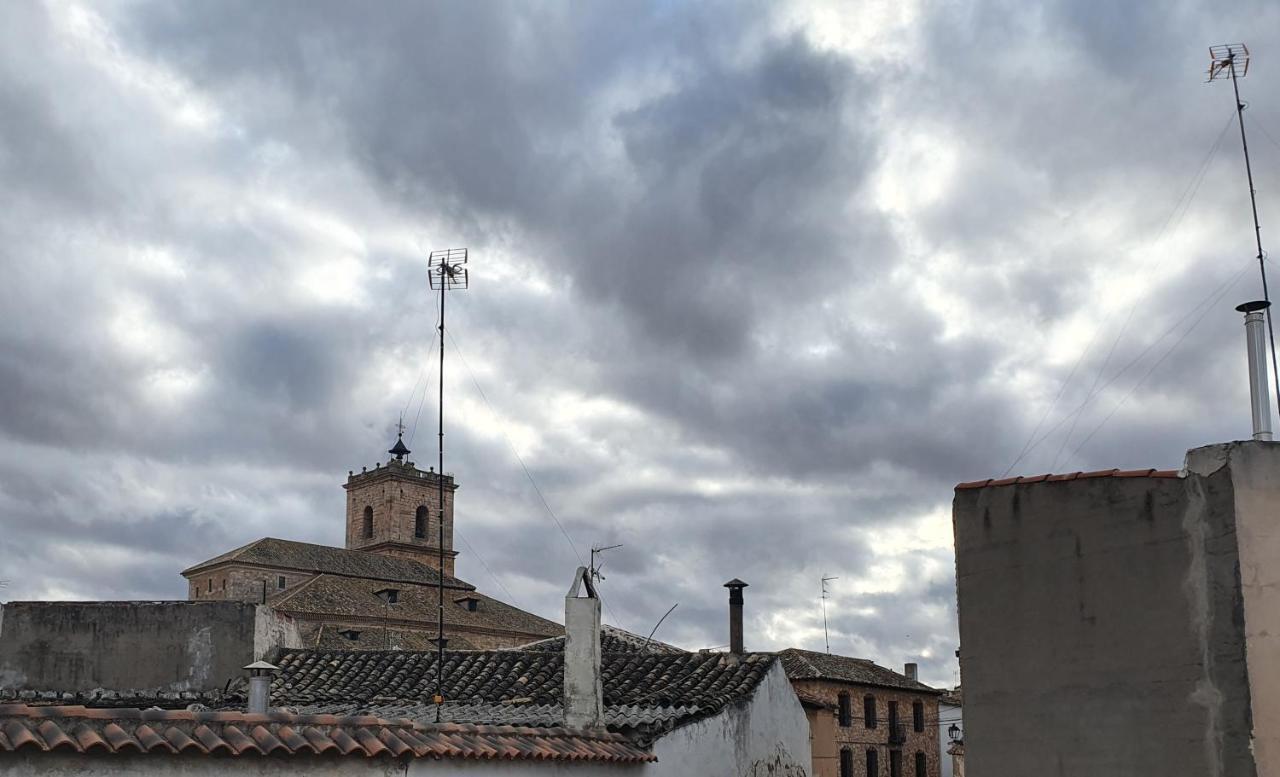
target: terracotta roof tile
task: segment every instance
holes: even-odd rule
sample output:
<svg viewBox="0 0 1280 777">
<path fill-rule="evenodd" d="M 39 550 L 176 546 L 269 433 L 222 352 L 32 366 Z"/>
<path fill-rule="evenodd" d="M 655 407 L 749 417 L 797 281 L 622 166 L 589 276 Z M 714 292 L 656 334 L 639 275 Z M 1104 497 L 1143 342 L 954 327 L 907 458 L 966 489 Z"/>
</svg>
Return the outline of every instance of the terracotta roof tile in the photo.
<svg viewBox="0 0 1280 777">
<path fill-rule="evenodd" d="M 931 693 L 942 693 L 938 690 L 874 663 L 870 660 L 792 648 L 778 652 L 789 679 L 796 680 L 808 679 L 829 680 L 881 687 L 905 689 Z"/>
<path fill-rule="evenodd" d="M 81 753 L 134 751 L 150 754 L 170 754 L 189 751 L 237 756 L 336 752 L 361 757 L 428 757 L 432 758 L 562 760 L 638 763 L 655 761 L 656 757 L 619 734 L 595 731 L 458 724 L 426 724 L 364 716 L 339 719 L 330 715 L 309 716 L 275 712 L 265 716 L 239 713 L 194 713 L 133 709 L 91 710 L 77 706 L 35 707 L 24 705 L 0 705 L 0 752 L 61 750 Z"/>
<path fill-rule="evenodd" d="M 1137 478 L 1141 477 L 1160 478 L 1176 478 L 1180 476 L 1178 471 L 1149 469 L 1139 470 L 1126 470 L 1112 469 L 1089 472 L 1079 472 L 1060 474 L 1048 474 L 998 479 L 991 479 L 961 483 L 955 486 L 955 490 L 968 490 L 999 486 L 1045 482 L 1055 482 L 1097 478 Z"/>
</svg>

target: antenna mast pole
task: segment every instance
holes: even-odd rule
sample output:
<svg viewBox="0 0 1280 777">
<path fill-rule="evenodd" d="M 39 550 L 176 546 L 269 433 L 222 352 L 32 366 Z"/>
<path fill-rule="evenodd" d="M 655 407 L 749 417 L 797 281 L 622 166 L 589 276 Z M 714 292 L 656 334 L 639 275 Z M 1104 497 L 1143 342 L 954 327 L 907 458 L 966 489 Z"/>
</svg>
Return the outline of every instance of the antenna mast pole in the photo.
<svg viewBox="0 0 1280 777">
<path fill-rule="evenodd" d="M 468 270 L 463 266 L 468 262 L 467 248 L 433 251 L 429 258 L 429 283 L 432 289 L 439 291 L 439 330 L 440 362 L 438 404 L 438 461 L 437 480 L 438 578 L 438 618 L 436 678 L 434 700 L 436 707 L 436 723 L 441 722 L 443 700 L 443 686 L 444 648 L 446 641 L 444 633 L 444 615 L 445 537 L 444 530 L 445 508 L 444 437 L 444 372 L 445 350 L 445 307 L 446 291 L 453 289 L 464 289 L 468 287 Z"/>
<path fill-rule="evenodd" d="M 838 579 L 838 577 L 821 577 L 821 593 L 822 607 L 824 626 L 824 639 L 826 651 L 829 655 L 830 651 L 827 617 L 826 603 L 828 591 L 827 588 L 827 582 Z"/>
<path fill-rule="evenodd" d="M 1210 46 L 1211 62 L 1209 73 L 1209 81 L 1219 80 L 1229 74 L 1232 82 L 1250 196 L 1257 254 L 1261 277 L 1264 302 L 1270 302 L 1264 250 L 1262 245 L 1260 224 L 1243 115 L 1246 105 L 1240 98 L 1238 79 L 1247 75 L 1250 56 L 1247 46 L 1242 43 Z M 1266 310 L 1266 317 L 1272 365 L 1278 407 L 1280 407 L 1280 369 L 1277 364 L 1275 338 L 1271 311 L 1269 306 Z"/>
</svg>

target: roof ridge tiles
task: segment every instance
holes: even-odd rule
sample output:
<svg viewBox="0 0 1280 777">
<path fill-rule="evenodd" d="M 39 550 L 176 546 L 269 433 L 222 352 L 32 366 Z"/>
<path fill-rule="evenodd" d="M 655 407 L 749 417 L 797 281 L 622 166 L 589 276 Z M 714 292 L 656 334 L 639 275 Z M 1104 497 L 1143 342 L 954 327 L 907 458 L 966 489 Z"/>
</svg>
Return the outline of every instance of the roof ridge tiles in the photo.
<svg viewBox="0 0 1280 777">
<path fill-rule="evenodd" d="M 1181 477 L 1181 473 L 1177 470 L 1150 469 L 1128 470 L 1113 469 L 1090 471 L 1079 471 L 1068 473 L 1010 477 L 963 482 L 956 485 L 955 490 L 971 490 L 992 487 L 1050 482 L 1059 482 L 1083 479 L 1108 478 L 1138 478 L 1143 477 L 1167 479 L 1175 479 Z"/>
</svg>

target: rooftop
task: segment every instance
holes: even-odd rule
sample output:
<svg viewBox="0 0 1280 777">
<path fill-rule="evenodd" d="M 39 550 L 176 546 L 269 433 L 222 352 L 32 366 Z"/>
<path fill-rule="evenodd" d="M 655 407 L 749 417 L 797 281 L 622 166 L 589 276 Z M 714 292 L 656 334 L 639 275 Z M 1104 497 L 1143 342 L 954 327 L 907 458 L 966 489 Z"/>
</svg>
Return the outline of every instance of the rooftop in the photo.
<svg viewBox="0 0 1280 777">
<path fill-rule="evenodd" d="M 185 577 L 224 563 L 237 563 L 328 574 L 346 577 L 432 585 L 438 585 L 440 575 L 434 568 L 412 559 L 316 544 L 299 542 L 268 537 L 260 539 L 236 549 L 194 565 L 181 572 Z M 444 583 L 446 587 L 474 591 L 473 585 L 446 575 Z"/>
<path fill-rule="evenodd" d="M 159 756 L 183 753 L 225 756 L 278 756 L 331 754 L 335 756 L 498 760 L 583 761 L 638 763 L 655 761 L 655 757 L 618 734 L 551 728 L 416 723 L 407 719 L 389 720 L 371 716 L 297 715 L 280 712 L 260 714 L 123 709 L 89 709 L 78 706 L 52 706 L 0 705 L 0 752 L 139 753 Z"/>
<path fill-rule="evenodd" d="M 985 487 L 1048 482 L 1062 482 L 1082 479 L 1105 478 L 1137 478 L 1141 477 L 1160 478 L 1177 478 L 1181 476 L 1177 470 L 1158 470 L 1154 469 L 1136 470 L 1126 470 L 1113 469 L 1097 471 L 1060 474 L 1047 474 L 998 479 L 991 479 L 961 483 L 955 486 L 956 490 L 980 489 Z"/>
<path fill-rule="evenodd" d="M 603 653 L 644 652 L 673 654 L 689 652 L 675 646 L 655 640 L 646 638 L 620 628 L 602 624 L 601 631 L 601 649 Z M 536 652 L 545 652 L 550 651 L 563 652 L 565 637 L 561 635 L 519 646 L 516 650 Z"/>
<path fill-rule="evenodd" d="M 778 652 L 789 680 L 828 680 L 846 683 L 933 693 L 942 692 L 887 668 L 880 666 L 870 660 L 791 648 Z"/>
</svg>

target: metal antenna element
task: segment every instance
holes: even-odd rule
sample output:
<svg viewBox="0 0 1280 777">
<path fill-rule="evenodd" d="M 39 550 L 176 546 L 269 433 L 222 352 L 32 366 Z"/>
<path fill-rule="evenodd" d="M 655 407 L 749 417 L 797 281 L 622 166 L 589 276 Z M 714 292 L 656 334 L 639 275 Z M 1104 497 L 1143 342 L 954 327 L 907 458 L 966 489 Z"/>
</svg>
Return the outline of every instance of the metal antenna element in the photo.
<svg viewBox="0 0 1280 777">
<path fill-rule="evenodd" d="M 828 597 L 828 582 L 839 579 L 838 577 L 825 576 L 821 578 L 821 592 L 822 608 L 824 624 L 824 640 L 827 654 L 830 654 L 828 627 L 827 618 L 826 601 Z"/>
<path fill-rule="evenodd" d="M 439 329 L 440 349 L 438 409 L 438 469 L 436 474 L 438 489 L 437 521 L 438 535 L 438 617 L 436 683 L 434 698 L 436 709 L 436 722 L 440 722 L 444 700 L 443 689 L 444 648 L 446 641 L 444 633 L 444 590 L 445 544 L 444 539 L 445 497 L 444 442 L 444 371 L 445 349 L 445 303 L 447 291 L 467 289 L 469 285 L 468 252 L 466 248 L 433 251 L 429 256 L 428 275 L 430 288 L 439 292 Z"/>
<path fill-rule="evenodd" d="M 606 579 L 600 572 L 603 566 L 603 562 L 597 565 L 596 561 L 596 557 L 606 551 L 623 547 L 622 543 L 609 546 L 599 547 L 593 545 L 591 549 L 591 554 L 589 572 L 591 579 L 595 581 L 602 581 Z"/>
<path fill-rule="evenodd" d="M 1263 301 L 1270 303 L 1264 251 L 1261 239 L 1260 223 L 1243 116 L 1243 112 L 1247 106 L 1240 98 L 1238 79 L 1247 76 L 1250 62 L 1249 49 L 1242 43 L 1210 46 L 1211 63 L 1208 70 L 1208 81 L 1225 80 L 1229 77 L 1232 82 L 1250 195 L 1257 253 L 1262 283 Z M 1277 376 L 1276 385 L 1277 406 L 1280 407 L 1280 368 L 1278 370 L 1272 314 L 1269 305 L 1265 311 L 1273 374 Z"/>
<path fill-rule="evenodd" d="M 678 606 L 678 602 L 673 604 L 658 621 L 653 628 L 646 639 L 640 650 L 641 653 L 646 652 L 648 647 L 651 642 L 654 635 L 662 623 Z"/>
</svg>

